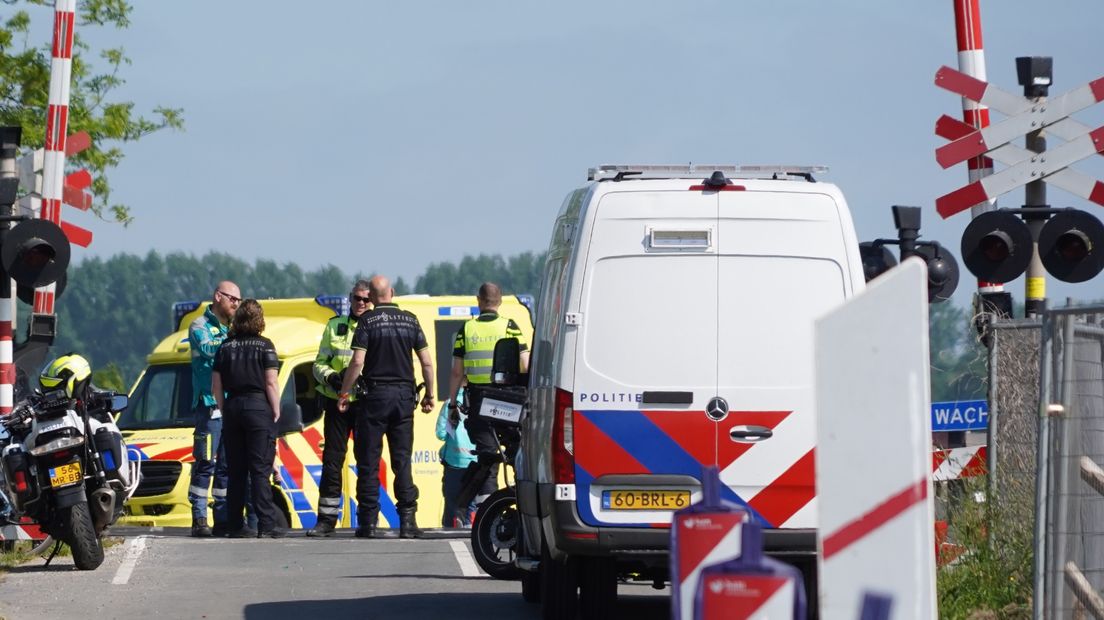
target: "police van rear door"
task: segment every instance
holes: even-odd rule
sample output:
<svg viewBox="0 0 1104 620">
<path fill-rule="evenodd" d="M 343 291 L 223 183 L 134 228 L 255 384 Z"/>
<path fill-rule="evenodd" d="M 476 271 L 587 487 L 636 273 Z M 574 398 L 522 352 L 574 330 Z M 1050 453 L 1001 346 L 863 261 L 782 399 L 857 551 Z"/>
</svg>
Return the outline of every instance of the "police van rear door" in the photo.
<svg viewBox="0 0 1104 620">
<path fill-rule="evenodd" d="M 577 510 L 587 524 L 644 527 L 669 524 L 672 510 L 687 505 L 698 490 L 702 466 L 715 464 L 718 427 L 704 415 L 705 406 L 716 390 L 718 305 L 718 264 L 715 240 L 718 202 L 715 192 L 688 191 L 685 187 L 677 191 L 628 191 L 607 194 L 599 199 L 586 259 L 574 380 L 574 448 Z"/>
<path fill-rule="evenodd" d="M 767 527 L 804 528 L 815 527 L 813 372 L 813 320 L 841 302 L 847 292 L 845 237 L 835 201 L 825 194 L 803 192 L 757 191 L 721 192 L 718 241 L 718 300 L 721 318 L 717 330 L 718 381 L 710 398 L 717 398 L 713 409 L 718 438 L 718 463 L 728 499 L 742 503 Z"/>
</svg>

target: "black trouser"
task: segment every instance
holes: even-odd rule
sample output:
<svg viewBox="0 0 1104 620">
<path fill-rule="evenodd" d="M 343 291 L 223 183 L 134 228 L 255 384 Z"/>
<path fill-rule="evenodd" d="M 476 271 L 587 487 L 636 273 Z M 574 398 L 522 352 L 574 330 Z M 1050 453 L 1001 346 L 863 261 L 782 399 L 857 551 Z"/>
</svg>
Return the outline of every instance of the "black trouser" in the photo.
<svg viewBox="0 0 1104 620">
<path fill-rule="evenodd" d="M 411 455 L 413 446 L 415 397 L 412 386 L 403 384 L 374 386 L 351 404 L 355 419 L 354 448 L 357 464 L 357 485 L 358 519 L 361 528 L 376 524 L 379 508 L 379 462 L 382 452 L 382 441 L 386 435 L 390 456 L 390 465 L 394 476 L 393 491 L 399 515 L 409 518 L 414 514 L 417 506 L 418 490 L 413 481 L 411 466 Z"/>
<path fill-rule="evenodd" d="M 475 446 L 477 455 L 498 455 L 500 447 L 499 442 L 490 424 L 482 419 L 478 419 L 469 415 L 464 422 L 470 439 Z M 480 502 L 497 489 L 499 465 L 496 461 L 492 466 L 479 494 L 476 498 L 477 503 Z M 471 464 L 473 468 L 476 463 Z"/>
<path fill-rule="evenodd" d="M 322 469 L 319 490 L 318 524 L 336 524 L 341 506 L 342 480 L 342 470 L 347 452 L 349 433 L 353 426 L 354 414 L 352 410 L 342 413 L 337 408 L 337 401 L 322 396 L 324 412 L 324 445 L 322 457 Z"/>
<path fill-rule="evenodd" d="M 258 529 L 263 532 L 275 529 L 276 511 L 270 484 L 275 456 L 276 424 L 270 407 L 263 395 L 232 397 L 225 403 L 223 436 L 228 462 L 228 481 L 227 498 L 228 518 L 227 527 L 230 532 L 242 529 L 247 479 L 251 486 L 251 494 L 258 520 Z"/>
</svg>

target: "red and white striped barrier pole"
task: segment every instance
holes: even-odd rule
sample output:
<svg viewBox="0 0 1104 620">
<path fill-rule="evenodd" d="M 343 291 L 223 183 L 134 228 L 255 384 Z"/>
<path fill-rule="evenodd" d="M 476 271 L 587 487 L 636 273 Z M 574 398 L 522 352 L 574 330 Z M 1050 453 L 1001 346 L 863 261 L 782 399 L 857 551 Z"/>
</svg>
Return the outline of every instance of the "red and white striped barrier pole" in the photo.
<svg viewBox="0 0 1104 620">
<path fill-rule="evenodd" d="M 14 293 L 15 288 L 10 279 L 6 282 L 0 281 L 0 416 L 9 415 L 13 409 L 14 387 L 16 374 L 14 365 L 13 348 Z M 15 164 L 21 130 L 17 127 L 4 129 L 3 145 L 0 154 L 0 178 L 6 179 L 16 177 Z M 8 222 L 0 222 L 1 234 L 5 234 L 10 225 Z M 11 215 L 14 208 L 4 207 L 0 214 Z M 8 133 L 13 129 L 15 133 Z"/>
<path fill-rule="evenodd" d="M 44 151 L 41 218 L 59 224 L 63 196 L 65 156 L 72 62 L 76 0 L 55 0 L 55 13 L 50 80 Z M 50 285 L 36 289 L 33 308 L 35 313 L 53 315 L 56 285 Z"/>
<path fill-rule="evenodd" d="M 983 48 L 979 0 L 954 0 L 954 9 L 958 58 L 958 67 L 960 71 L 981 81 L 986 81 L 986 73 Z M 989 111 L 987 107 L 964 97 L 962 101 L 964 122 L 977 129 L 988 127 L 990 123 Z M 993 162 L 990 158 L 982 156 L 968 160 L 968 180 L 972 183 L 993 173 Z M 971 216 L 976 217 L 981 214 L 997 208 L 996 198 L 975 204 L 971 209 Z M 1003 284 L 978 279 L 978 291 L 984 293 L 1003 291 Z"/>
</svg>

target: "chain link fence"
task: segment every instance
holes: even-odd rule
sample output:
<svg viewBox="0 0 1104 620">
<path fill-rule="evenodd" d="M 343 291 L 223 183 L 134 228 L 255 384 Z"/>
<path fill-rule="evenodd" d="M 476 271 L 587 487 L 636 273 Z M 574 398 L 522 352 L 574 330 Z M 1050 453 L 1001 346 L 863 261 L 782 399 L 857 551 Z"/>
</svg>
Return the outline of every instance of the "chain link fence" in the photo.
<svg viewBox="0 0 1104 620">
<path fill-rule="evenodd" d="M 1051 310 L 1043 321 L 1041 348 L 1042 361 L 1040 386 L 1045 424 L 1040 427 L 1040 479 L 1037 510 L 1044 516 L 1037 543 L 1044 553 L 1036 562 L 1036 596 L 1040 601 L 1035 606 L 1037 618 L 1104 617 L 1104 533 L 1104 440 L 1104 306 L 1085 306 Z"/>
</svg>

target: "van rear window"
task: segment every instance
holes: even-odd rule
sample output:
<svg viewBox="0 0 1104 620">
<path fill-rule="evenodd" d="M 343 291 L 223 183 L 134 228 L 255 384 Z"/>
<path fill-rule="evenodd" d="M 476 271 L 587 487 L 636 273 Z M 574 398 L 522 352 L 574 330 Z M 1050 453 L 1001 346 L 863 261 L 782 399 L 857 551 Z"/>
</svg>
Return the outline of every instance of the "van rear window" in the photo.
<svg viewBox="0 0 1104 620">
<path fill-rule="evenodd" d="M 584 361 L 591 370 L 625 386 L 681 386 L 712 385 L 763 387 L 809 386 L 812 380 L 813 321 L 845 298 L 844 271 L 833 260 L 797 257 L 710 255 L 663 256 L 647 255 L 610 257 L 595 261 L 590 274 L 584 311 Z"/>
<path fill-rule="evenodd" d="M 717 259 L 715 255 L 696 254 L 675 256 L 666 255 L 624 256 L 605 258 L 595 262 L 590 275 L 584 318 L 584 360 L 593 371 L 623 385 L 656 386 L 712 384 L 715 380 L 715 360 L 717 323 Z"/>
</svg>

